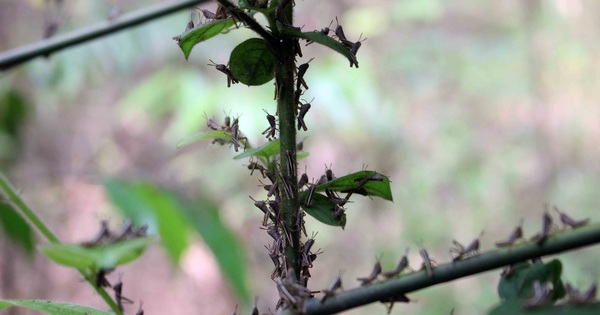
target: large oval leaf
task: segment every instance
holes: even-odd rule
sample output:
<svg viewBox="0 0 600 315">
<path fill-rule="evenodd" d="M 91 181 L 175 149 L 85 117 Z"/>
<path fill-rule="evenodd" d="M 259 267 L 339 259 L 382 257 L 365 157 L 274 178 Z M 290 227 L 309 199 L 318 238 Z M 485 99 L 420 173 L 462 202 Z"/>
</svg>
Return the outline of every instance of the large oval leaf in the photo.
<svg viewBox="0 0 600 315">
<path fill-rule="evenodd" d="M 219 20 L 195 27 L 186 32 L 183 33 L 179 39 L 178 43 L 183 52 L 187 60 L 194 46 L 199 43 L 207 40 L 217 35 L 230 28 L 235 24 L 232 18 L 228 18 L 230 19 Z"/>
<path fill-rule="evenodd" d="M 114 312 L 109 312 L 94 308 L 79 305 L 43 300 L 0 300 L 0 310 L 12 306 L 20 306 L 41 311 L 48 314 L 57 315 L 114 315 Z"/>
<path fill-rule="evenodd" d="M 259 38 L 251 38 L 238 45 L 231 53 L 229 63 L 230 70 L 235 78 L 244 84 L 252 86 L 256 86 L 264 84 L 270 81 L 274 76 L 275 61 L 266 41 Z"/>
</svg>

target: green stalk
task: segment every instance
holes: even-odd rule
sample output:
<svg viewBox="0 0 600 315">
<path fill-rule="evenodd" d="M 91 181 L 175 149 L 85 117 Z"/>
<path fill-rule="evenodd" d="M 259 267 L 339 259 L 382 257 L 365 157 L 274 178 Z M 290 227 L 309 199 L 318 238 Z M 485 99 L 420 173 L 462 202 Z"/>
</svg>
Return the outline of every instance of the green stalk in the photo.
<svg viewBox="0 0 600 315">
<path fill-rule="evenodd" d="M 296 151 L 296 118 L 297 108 L 294 97 L 294 75 L 296 68 L 294 46 L 294 38 L 284 36 L 280 34 L 280 39 L 274 47 L 274 54 L 276 59 L 275 78 L 280 90 L 278 94 L 277 106 L 279 118 L 280 140 L 280 168 L 283 175 L 282 181 L 285 180 L 292 193 L 289 197 L 282 188 L 281 190 L 281 198 L 282 202 L 281 207 L 284 219 L 285 228 L 291 238 L 291 244 L 287 244 L 285 251 L 285 255 L 287 260 L 287 266 L 293 268 L 299 280 L 300 274 L 300 262 L 299 260 L 301 231 L 296 226 L 299 209 L 297 172 L 289 172 L 287 165 L 297 166 Z M 290 3 L 285 9 L 285 15 L 291 25 L 292 19 L 293 5 Z"/>
<path fill-rule="evenodd" d="M 321 303 L 319 299 L 312 299 L 307 302 L 306 314 L 331 314 L 341 312 L 356 307 L 379 301 L 386 298 L 412 292 L 438 284 L 451 281 L 460 278 L 489 271 L 535 258 L 558 253 L 594 244 L 600 243 L 600 223 L 558 233 L 550 237 L 541 247 L 533 241 L 505 248 L 496 249 L 479 255 L 455 262 L 434 266 L 432 277 L 428 276 L 425 270 L 415 272 L 393 279 L 346 291 L 328 299 L 325 303 Z M 288 310 L 278 314 L 291 314 Z"/>
<path fill-rule="evenodd" d="M 0 192 L 6 197 L 8 201 L 12 203 L 30 223 L 33 226 L 52 244 L 59 244 L 61 243 L 57 236 L 51 231 L 27 204 L 23 201 L 9 181 L 1 171 L 0 173 Z M 77 269 L 82 276 L 97 292 L 111 309 L 118 315 L 123 315 L 115 302 L 104 288 L 96 286 L 94 280 L 90 278 L 85 270 Z"/>
<path fill-rule="evenodd" d="M 41 56 L 46 56 L 63 49 L 73 46 L 132 27 L 147 22 L 149 22 L 177 11 L 192 7 L 210 0 L 188 0 L 184 1 L 157 5 L 119 16 L 112 21 L 106 20 L 93 25 L 47 39 L 0 53 L 0 69 L 5 69 Z"/>
</svg>

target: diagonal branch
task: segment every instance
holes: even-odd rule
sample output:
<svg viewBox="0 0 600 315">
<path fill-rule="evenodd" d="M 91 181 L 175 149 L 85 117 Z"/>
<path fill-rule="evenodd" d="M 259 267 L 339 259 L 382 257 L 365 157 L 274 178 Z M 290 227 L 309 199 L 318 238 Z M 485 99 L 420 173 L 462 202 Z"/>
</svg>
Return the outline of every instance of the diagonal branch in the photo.
<svg viewBox="0 0 600 315">
<path fill-rule="evenodd" d="M 112 21 L 107 20 L 84 28 L 33 43 L 0 53 L 0 71 L 41 56 L 46 56 L 50 54 L 69 47 L 123 30 L 167 15 L 186 8 L 209 1 L 210 0 L 187 0 L 185 1 L 158 5 L 143 9 L 127 14 L 118 17 Z"/>
<path fill-rule="evenodd" d="M 307 302 L 306 314 L 331 314 L 344 311 L 352 308 L 379 301 L 383 299 L 419 290 L 431 286 L 475 274 L 484 272 L 531 259 L 574 249 L 594 244 L 600 243 L 600 223 L 572 230 L 558 233 L 549 238 L 542 246 L 538 246 L 535 241 L 509 247 L 493 250 L 474 257 L 452 263 L 440 265 L 433 269 L 433 274 L 430 278 L 425 271 L 416 272 L 394 279 L 346 291 L 328 299 L 324 304 L 317 299 L 313 299 Z M 290 314 L 288 310 L 278 314 Z"/>
</svg>

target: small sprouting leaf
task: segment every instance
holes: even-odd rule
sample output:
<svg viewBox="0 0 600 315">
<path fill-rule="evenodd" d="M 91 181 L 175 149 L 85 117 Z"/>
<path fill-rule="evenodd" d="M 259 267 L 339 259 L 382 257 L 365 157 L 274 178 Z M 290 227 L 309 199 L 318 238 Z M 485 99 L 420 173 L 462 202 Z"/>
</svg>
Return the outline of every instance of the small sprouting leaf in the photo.
<svg viewBox="0 0 600 315">
<path fill-rule="evenodd" d="M 52 244 L 40 246 L 40 249 L 48 258 L 61 265 L 82 269 L 96 270 L 102 268 L 107 269 L 126 264 L 140 257 L 148 246 L 154 241 L 154 237 L 143 237 L 130 240 L 121 241 L 111 244 L 92 247 L 86 247 L 79 244 Z"/>
<path fill-rule="evenodd" d="M 12 206 L 11 204 L 0 201 L 0 224 L 8 236 L 19 244 L 27 254 L 33 254 L 34 242 L 35 242 L 31 228 Z"/>
<path fill-rule="evenodd" d="M 204 132 L 189 136 L 183 139 L 178 142 L 176 148 L 179 149 L 190 144 L 200 140 L 207 139 L 220 139 L 229 140 L 233 137 L 230 131 L 220 130 L 213 130 L 215 131 Z"/>
<path fill-rule="evenodd" d="M 297 161 L 299 161 L 309 156 L 311 154 L 308 152 L 300 152 L 298 153 L 297 154 L 297 158 L 296 156 Z"/>
<path fill-rule="evenodd" d="M 231 72 L 235 78 L 244 84 L 252 86 L 256 86 L 264 84 L 273 79 L 275 63 L 273 55 L 268 46 L 267 42 L 259 38 L 252 38 L 243 42 L 234 48 L 230 56 L 229 65 Z"/>
<path fill-rule="evenodd" d="M 340 192 L 353 191 L 356 193 L 365 195 L 381 197 L 386 200 L 393 201 L 390 185 L 390 182 L 388 177 L 377 172 L 364 170 L 343 176 L 323 184 L 315 187 L 315 191 L 321 191 L 330 190 Z"/>
<path fill-rule="evenodd" d="M 303 191 L 299 196 L 301 207 L 310 215 L 319 221 L 327 225 L 334 226 L 339 226 L 343 229 L 346 224 L 346 215 L 344 214 L 340 217 L 336 216 L 335 212 L 336 206 L 330 199 L 323 195 L 317 193 L 313 194 L 313 198 L 310 206 L 306 205 L 306 200 L 308 196 L 308 191 Z"/>
<path fill-rule="evenodd" d="M 213 37 L 218 35 L 224 31 L 232 27 L 235 23 L 232 18 L 227 18 L 229 19 L 218 20 L 202 25 L 193 28 L 188 31 L 183 33 L 180 38 L 178 43 L 183 52 L 187 60 L 194 46 L 199 43 L 207 40 Z"/>
<path fill-rule="evenodd" d="M 318 31 L 308 32 L 302 32 L 296 28 L 282 26 L 280 29 L 282 34 L 285 35 L 304 39 L 312 41 L 328 47 L 341 54 L 349 60 L 351 65 L 355 63 L 358 68 L 358 62 L 356 59 L 355 55 L 352 54 L 350 49 L 341 43 L 334 39 Z"/>
<path fill-rule="evenodd" d="M 279 153 L 280 149 L 279 143 L 279 139 L 271 141 L 262 146 L 245 151 L 245 152 L 234 157 L 234 159 L 240 159 L 252 156 L 256 156 L 261 157 L 268 158 Z"/>
<path fill-rule="evenodd" d="M 12 306 L 19 306 L 37 310 L 52 315 L 114 315 L 114 313 L 105 311 L 98 309 L 85 306 L 46 300 L 0 300 L 0 310 Z"/>
<path fill-rule="evenodd" d="M 498 293 L 503 300 L 507 300 L 516 298 L 521 299 L 527 298 L 531 293 L 534 281 L 538 281 L 543 283 L 548 282 L 552 282 L 552 291 L 549 293 L 553 300 L 557 300 L 561 298 L 565 295 L 565 290 L 561 279 L 562 265 L 560 261 L 555 259 L 547 263 L 540 262 L 533 264 L 521 263 L 514 267 L 510 275 L 502 277 L 498 285 Z"/>
</svg>

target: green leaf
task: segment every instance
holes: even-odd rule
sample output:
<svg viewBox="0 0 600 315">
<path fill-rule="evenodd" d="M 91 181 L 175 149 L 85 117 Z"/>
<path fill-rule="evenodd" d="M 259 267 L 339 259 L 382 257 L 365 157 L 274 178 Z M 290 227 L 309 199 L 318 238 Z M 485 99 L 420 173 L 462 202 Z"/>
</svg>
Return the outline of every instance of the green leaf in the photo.
<svg viewBox="0 0 600 315">
<path fill-rule="evenodd" d="M 94 246 L 96 247 L 86 247 L 79 244 L 52 244 L 40 246 L 40 249 L 48 258 L 61 265 L 72 267 L 85 270 L 97 270 L 101 268 L 107 269 L 126 264 L 140 257 L 148 246 L 154 241 L 154 237 L 143 237 L 130 240 L 121 241 L 113 244 Z"/>
<path fill-rule="evenodd" d="M 574 306 L 568 305 L 548 305 L 532 309 L 525 309 L 521 308 L 522 300 L 512 299 L 499 305 L 491 310 L 487 315 L 579 315 L 600 314 L 600 303 L 594 303 Z"/>
<path fill-rule="evenodd" d="M 308 196 L 308 191 L 302 191 L 299 196 L 301 207 L 310 215 L 319 221 L 327 225 L 334 226 L 338 226 L 344 228 L 346 224 L 346 216 L 345 214 L 340 218 L 337 217 L 334 212 L 336 208 L 336 204 L 331 201 L 330 199 L 323 195 L 316 193 L 313 194 L 313 199 L 310 206 L 306 205 L 306 200 Z"/>
<path fill-rule="evenodd" d="M 181 36 L 181 38 L 178 43 L 183 52 L 187 60 L 194 46 L 199 43 L 207 40 L 213 37 L 218 35 L 224 31 L 229 29 L 235 24 L 232 18 L 227 18 L 229 19 L 218 20 L 202 25 L 200 25 L 185 32 Z"/>
<path fill-rule="evenodd" d="M 113 203 L 124 216 L 132 219 L 135 224 L 139 225 L 143 222 L 149 224 L 149 228 L 158 230 L 161 242 L 169 255 L 174 264 L 178 264 L 182 254 L 188 246 L 188 242 L 189 222 L 183 217 L 181 206 L 174 195 L 163 190 L 150 183 L 128 183 L 115 180 L 106 182 L 105 186 Z"/>
<path fill-rule="evenodd" d="M 273 55 L 268 46 L 267 42 L 260 38 L 252 38 L 243 42 L 234 48 L 230 56 L 229 65 L 231 72 L 235 78 L 244 84 L 251 86 L 256 86 L 264 84 L 273 79 L 274 75 L 275 63 Z"/>
<path fill-rule="evenodd" d="M 29 225 L 9 203 L 4 203 L 0 201 L 0 223 L 8 236 L 19 244 L 26 253 L 30 255 L 34 252 L 34 241 L 33 233 Z"/>
<path fill-rule="evenodd" d="M 204 132 L 189 136 L 185 138 L 178 142 L 176 148 L 179 149 L 190 144 L 200 140 L 207 139 L 219 139 L 230 140 L 232 139 L 232 135 L 230 131 L 218 130 L 213 131 Z"/>
<path fill-rule="evenodd" d="M 308 152 L 300 152 L 298 153 L 297 154 L 297 158 L 296 156 L 297 161 L 299 161 L 309 156 L 311 154 Z"/>
<path fill-rule="evenodd" d="M 355 56 L 351 53 L 350 49 L 338 41 L 328 36 L 317 31 L 309 32 L 302 32 L 299 30 L 294 28 L 288 27 L 279 24 L 281 32 L 284 35 L 300 38 L 312 41 L 328 47 L 341 54 L 349 60 L 351 65 L 355 63 L 358 69 L 358 62 Z"/>
<path fill-rule="evenodd" d="M 315 191 L 319 192 L 329 190 L 340 192 L 348 191 L 361 188 L 360 186 L 363 181 L 362 189 L 364 189 L 363 194 L 365 193 L 370 196 L 375 196 L 380 197 L 386 200 L 393 201 L 390 185 L 390 182 L 388 177 L 377 172 L 364 170 L 337 178 L 324 184 L 315 187 Z M 383 180 L 366 180 L 367 177 L 373 177 L 373 176 L 381 178 Z M 361 189 L 356 192 L 361 194 Z"/>
<path fill-rule="evenodd" d="M 530 295 L 534 281 L 547 282 L 551 282 L 553 287 L 550 293 L 552 300 L 557 300 L 561 298 L 565 295 L 565 290 L 561 279 L 562 265 L 560 261 L 555 259 L 547 263 L 543 263 L 539 262 L 534 264 L 522 263 L 516 266 L 509 276 L 503 276 L 498 285 L 498 293 L 503 300 L 516 299 L 525 299 Z"/>
<path fill-rule="evenodd" d="M 0 300 L 0 310 L 12 306 L 19 306 L 37 310 L 53 315 L 114 315 L 114 312 L 109 312 L 94 308 L 79 305 L 43 300 Z"/>
<path fill-rule="evenodd" d="M 234 235 L 221 221 L 216 206 L 206 203 L 191 202 L 182 196 L 175 193 L 162 190 L 149 183 L 127 183 L 114 180 L 106 183 L 106 187 L 112 200 L 126 217 L 130 217 L 136 222 L 143 220 L 149 221 L 158 226 L 159 233 L 164 246 L 174 262 L 178 263 L 181 254 L 187 247 L 187 241 L 188 231 L 192 228 L 199 232 L 203 239 L 211 249 L 225 276 L 239 297 L 248 303 L 250 297 L 246 283 L 246 267 L 241 247 Z"/>
<path fill-rule="evenodd" d="M 248 304 L 251 298 L 247 285 L 246 266 L 247 266 L 243 248 L 235 234 L 230 228 L 226 226 L 220 216 L 217 206 L 206 201 L 196 202 L 193 203 L 188 200 L 182 208 L 187 220 L 200 235 L 212 251 L 223 273 L 236 293 L 239 299 Z"/>
<path fill-rule="evenodd" d="M 248 150 L 243 153 L 238 155 L 233 158 L 236 159 L 240 159 L 249 157 L 254 156 L 263 157 L 268 159 L 270 157 L 274 155 L 279 154 L 280 148 L 279 143 L 279 139 L 276 139 L 265 144 L 259 147 Z"/>
</svg>

